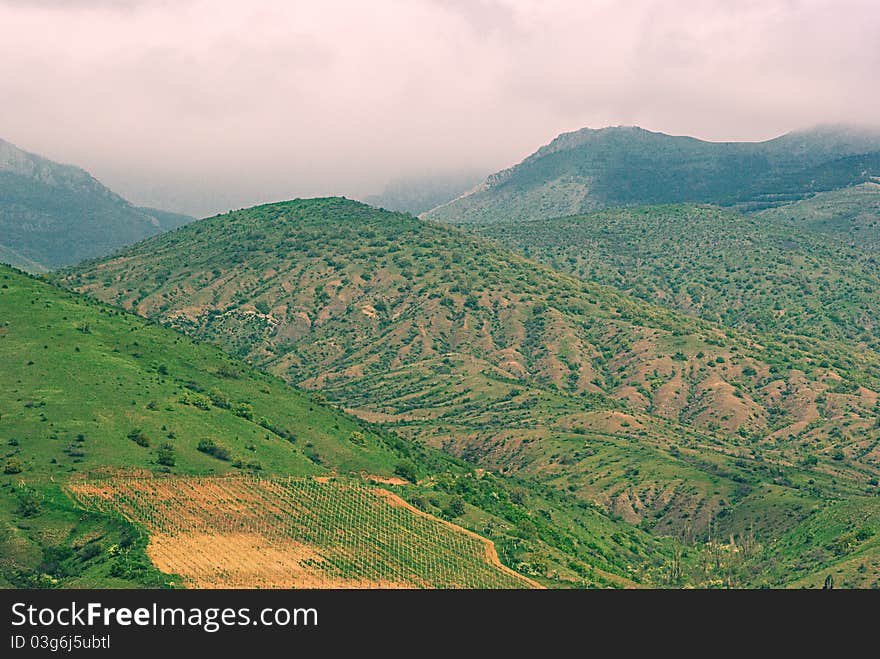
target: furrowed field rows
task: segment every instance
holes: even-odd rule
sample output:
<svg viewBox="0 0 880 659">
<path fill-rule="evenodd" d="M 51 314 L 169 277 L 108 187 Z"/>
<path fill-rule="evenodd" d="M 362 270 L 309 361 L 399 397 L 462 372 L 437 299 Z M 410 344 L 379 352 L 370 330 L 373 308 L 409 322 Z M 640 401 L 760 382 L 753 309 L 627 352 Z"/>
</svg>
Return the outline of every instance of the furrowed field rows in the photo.
<svg viewBox="0 0 880 659">
<path fill-rule="evenodd" d="M 160 570 L 179 575 L 190 587 L 285 587 L 510 588 L 532 587 L 536 584 L 500 564 L 491 542 L 456 526 L 420 512 L 389 491 L 352 482 L 326 478 L 178 477 L 158 478 L 122 477 L 80 482 L 70 485 L 73 496 L 84 506 L 110 513 L 117 513 L 146 528 L 151 538 L 147 553 Z"/>
</svg>

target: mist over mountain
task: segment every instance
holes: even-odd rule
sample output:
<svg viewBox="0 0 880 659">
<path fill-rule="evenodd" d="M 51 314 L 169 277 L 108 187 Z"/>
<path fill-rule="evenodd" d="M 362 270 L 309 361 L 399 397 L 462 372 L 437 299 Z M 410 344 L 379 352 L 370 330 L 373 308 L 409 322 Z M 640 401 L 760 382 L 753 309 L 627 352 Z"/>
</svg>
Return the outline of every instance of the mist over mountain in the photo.
<svg viewBox="0 0 880 659">
<path fill-rule="evenodd" d="M 69 265 L 86 259 L 108 254 L 119 247 L 185 224 L 193 219 L 184 215 L 135 206 L 103 185 L 86 171 L 75 166 L 60 164 L 23 150 L 0 138 L 0 261 L 31 271 L 39 271 Z"/>
<path fill-rule="evenodd" d="M 880 130 L 846 126 L 821 126 L 810 130 L 793 132 L 765 142 L 712 142 L 651 132 L 632 125 L 597 129 L 585 129 L 561 135 L 517 165 L 491 175 L 471 193 L 425 213 L 426 218 L 442 221 L 487 223 L 556 217 L 618 206 L 690 202 L 707 203 L 754 211 L 798 201 L 815 193 L 855 186 L 880 175 Z"/>
<path fill-rule="evenodd" d="M 389 210 L 407 212 L 417 215 L 450 201 L 467 192 L 483 180 L 483 176 L 473 173 L 460 173 L 451 175 L 400 179 L 388 183 L 380 194 L 366 196 L 361 200 L 373 206 Z"/>
</svg>

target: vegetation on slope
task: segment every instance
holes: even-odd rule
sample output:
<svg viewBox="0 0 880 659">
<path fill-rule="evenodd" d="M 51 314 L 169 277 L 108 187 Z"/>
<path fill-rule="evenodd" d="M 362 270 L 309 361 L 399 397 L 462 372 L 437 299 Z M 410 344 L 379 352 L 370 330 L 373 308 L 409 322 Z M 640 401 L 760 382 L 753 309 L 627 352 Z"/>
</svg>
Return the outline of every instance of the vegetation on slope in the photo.
<svg viewBox="0 0 880 659">
<path fill-rule="evenodd" d="M 675 314 L 604 287 L 565 276 L 458 231 L 340 199 L 318 199 L 263 206 L 206 220 L 121 251 L 110 259 L 85 265 L 66 274 L 67 284 L 222 345 L 225 349 L 293 382 L 319 389 L 360 416 L 522 482 L 580 500 L 659 535 L 674 534 L 693 547 L 715 546 L 719 528 L 743 537 L 755 522 L 756 544 L 765 547 L 781 530 L 790 531 L 837 497 L 876 497 L 880 433 L 876 425 L 877 355 L 805 337 L 747 336 Z M 759 567 L 736 578 L 753 584 L 767 577 Z M 776 509 L 789 512 L 771 525 L 757 522 Z"/>
<path fill-rule="evenodd" d="M 835 191 L 820 193 L 792 204 L 760 212 L 755 216 L 763 223 L 775 223 L 791 228 L 794 233 L 809 232 L 823 238 L 834 238 L 833 246 L 839 241 L 845 243 L 851 248 L 867 252 L 866 260 L 876 269 L 878 265 L 877 252 L 880 248 L 880 178 L 874 177 L 871 182 Z"/>
<path fill-rule="evenodd" d="M 77 509 L 61 490 L 74 478 L 132 472 L 177 475 L 238 473 L 295 476 L 331 473 L 412 483 L 392 486 L 425 512 L 451 519 L 494 540 L 504 563 L 540 578 L 546 583 L 589 585 L 630 584 L 662 577 L 673 545 L 609 517 L 569 496 L 513 479 L 501 479 L 359 421 L 270 376 L 256 372 L 218 350 L 137 317 L 49 285 L 8 268 L 0 267 L 0 386 L 0 437 L 3 449 L 0 476 L 0 586 L 159 586 L 169 582 L 146 559 L 147 534 L 122 519 Z"/>
<path fill-rule="evenodd" d="M 563 272 L 571 273 L 585 280 L 612 285 L 639 298 L 715 322 L 753 332 L 771 332 L 849 340 L 876 349 L 880 348 L 880 297 L 880 274 L 873 254 L 825 236 L 806 226 L 804 202 L 756 215 L 744 215 L 715 207 L 686 205 L 610 209 L 592 214 L 525 222 L 504 223 L 474 227 L 475 231 Z M 827 193 L 838 197 L 849 192 Z M 786 218 L 769 218 L 768 213 Z"/>
</svg>

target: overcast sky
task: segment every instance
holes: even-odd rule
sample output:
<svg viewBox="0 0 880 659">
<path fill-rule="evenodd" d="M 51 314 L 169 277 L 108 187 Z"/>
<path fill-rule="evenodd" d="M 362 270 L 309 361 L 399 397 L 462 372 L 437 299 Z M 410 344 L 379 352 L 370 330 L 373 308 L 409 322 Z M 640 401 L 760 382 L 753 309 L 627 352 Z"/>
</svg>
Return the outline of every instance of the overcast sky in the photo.
<svg viewBox="0 0 880 659">
<path fill-rule="evenodd" d="M 0 0 L 0 136 L 23 148 L 88 169 L 107 185 L 134 201 L 200 215 L 275 199 L 331 194 L 357 196 L 380 190 L 389 179 L 476 170 L 486 174 L 517 162 L 563 130 L 633 123 L 650 129 L 717 140 L 765 139 L 798 127 L 824 122 L 876 123 L 880 113 L 880 4 L 875 0 L 237 0 Z"/>
</svg>

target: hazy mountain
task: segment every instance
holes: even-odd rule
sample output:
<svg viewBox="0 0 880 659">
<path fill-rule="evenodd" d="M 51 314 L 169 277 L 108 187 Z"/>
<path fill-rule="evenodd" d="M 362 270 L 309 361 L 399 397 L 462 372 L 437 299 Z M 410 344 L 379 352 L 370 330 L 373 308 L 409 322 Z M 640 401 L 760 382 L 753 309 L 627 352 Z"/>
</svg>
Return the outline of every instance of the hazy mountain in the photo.
<svg viewBox="0 0 880 659">
<path fill-rule="evenodd" d="M 471 193 L 427 212 L 426 217 L 440 221 L 484 223 L 540 219 L 589 212 L 612 206 L 687 202 L 710 203 L 752 211 L 800 200 L 815 193 L 858 185 L 880 174 L 880 131 L 848 127 L 830 126 L 788 134 L 766 142 L 717 143 L 647 131 L 637 127 L 589 129 L 563 134 L 515 166 L 492 175 Z"/>
<path fill-rule="evenodd" d="M 211 218 L 122 250 L 113 257 L 66 272 L 66 284 L 212 342 L 289 381 L 319 390 L 358 415 L 499 473 L 569 494 L 659 534 L 672 534 L 688 542 L 707 540 L 708 533 L 755 534 L 756 542 L 771 543 L 781 538 L 802 549 L 807 526 L 830 514 L 856 519 L 875 492 L 880 463 L 876 422 L 880 361 L 875 353 L 820 339 L 739 332 L 665 310 L 608 288 L 561 274 L 463 232 L 340 199 L 316 199 L 263 206 Z M 807 567 L 799 550 L 781 554 L 774 550 L 754 557 L 736 578 L 749 583 L 787 583 L 799 575 L 815 575 L 844 558 L 830 555 Z M 874 544 L 854 543 L 848 552 L 858 551 L 875 552 Z"/>
<path fill-rule="evenodd" d="M 405 212 L 417 215 L 454 199 L 474 188 L 484 177 L 474 174 L 460 174 L 456 175 L 403 179 L 390 182 L 380 194 L 366 197 L 362 200 L 373 206 L 389 210 Z"/>
<path fill-rule="evenodd" d="M 194 219 L 187 216 L 134 206 L 105 187 L 87 172 L 74 166 L 59 164 L 20 149 L 0 139 L 0 260 L 32 271 L 55 268 L 109 253 L 119 247 L 186 223 Z"/>
</svg>

